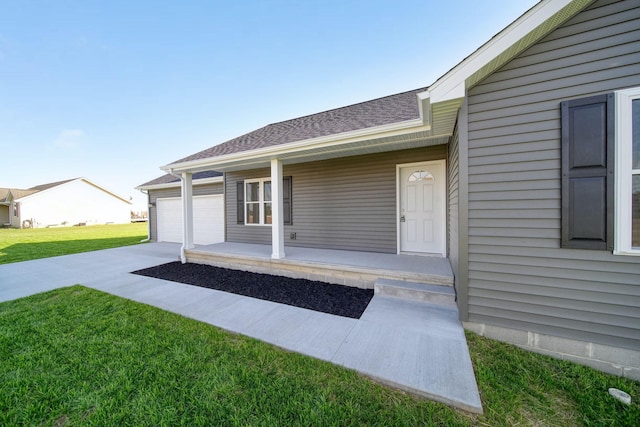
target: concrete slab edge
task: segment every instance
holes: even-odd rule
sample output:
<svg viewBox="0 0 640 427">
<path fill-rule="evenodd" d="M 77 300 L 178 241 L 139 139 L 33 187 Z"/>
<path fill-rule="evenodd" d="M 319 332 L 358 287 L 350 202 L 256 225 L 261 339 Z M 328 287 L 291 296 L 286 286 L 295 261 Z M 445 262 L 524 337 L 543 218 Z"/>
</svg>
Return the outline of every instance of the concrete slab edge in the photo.
<svg viewBox="0 0 640 427">
<path fill-rule="evenodd" d="M 237 268 L 247 271 L 277 274 L 297 278 L 304 278 L 357 287 L 373 289 L 373 281 L 379 278 L 408 281 L 427 282 L 442 286 L 453 287 L 453 277 L 424 273 L 409 272 L 398 270 L 388 270 L 363 267 L 289 259 L 282 259 L 276 260 L 268 258 L 230 254 L 222 254 L 190 249 L 187 253 L 187 261 L 226 268 Z M 305 273 L 306 277 L 301 277 L 301 273 Z M 339 276 L 345 276 L 342 280 Z"/>
<path fill-rule="evenodd" d="M 343 368 L 352 370 L 363 376 L 367 377 L 373 381 L 398 390 L 420 397 L 450 406 L 451 406 L 469 413 L 481 415 L 483 414 L 483 408 L 480 400 L 476 403 L 463 401 L 449 398 L 440 395 L 434 394 L 405 385 L 397 383 L 389 379 L 380 377 L 370 373 L 356 369 L 354 369 L 343 366 Z"/>
</svg>

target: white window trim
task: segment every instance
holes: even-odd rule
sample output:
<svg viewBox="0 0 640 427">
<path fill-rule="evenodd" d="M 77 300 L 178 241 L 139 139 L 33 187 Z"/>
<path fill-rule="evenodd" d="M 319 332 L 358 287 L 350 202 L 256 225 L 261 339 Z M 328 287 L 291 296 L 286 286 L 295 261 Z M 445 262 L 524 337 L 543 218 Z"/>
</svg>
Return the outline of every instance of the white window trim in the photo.
<svg viewBox="0 0 640 427">
<path fill-rule="evenodd" d="M 616 152 L 615 177 L 615 235 L 614 254 L 640 256 L 640 249 L 632 248 L 631 232 L 632 228 L 632 202 L 630 196 L 632 192 L 632 175 L 640 173 L 640 170 L 632 170 L 632 101 L 640 98 L 640 87 L 616 91 L 615 106 L 616 115 L 615 122 L 615 148 Z"/>
<path fill-rule="evenodd" d="M 245 216 L 244 220 L 246 226 L 266 226 L 270 227 L 273 225 L 264 222 L 264 213 L 265 203 L 274 203 L 271 201 L 264 201 L 264 183 L 272 181 L 270 177 L 266 177 L 267 178 L 248 179 L 244 181 L 244 190 L 245 194 L 244 197 Z M 258 202 L 259 206 L 259 223 L 249 223 L 247 219 L 249 211 L 248 210 L 248 204 L 253 204 Z M 247 184 L 251 183 L 259 183 L 259 201 L 249 201 L 247 195 Z"/>
</svg>

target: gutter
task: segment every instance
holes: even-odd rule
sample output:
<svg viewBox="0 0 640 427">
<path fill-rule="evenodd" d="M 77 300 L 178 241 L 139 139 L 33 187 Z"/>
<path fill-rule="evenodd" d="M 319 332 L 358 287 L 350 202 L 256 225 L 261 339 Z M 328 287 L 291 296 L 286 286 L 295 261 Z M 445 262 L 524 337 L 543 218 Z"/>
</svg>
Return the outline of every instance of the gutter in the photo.
<svg viewBox="0 0 640 427">
<path fill-rule="evenodd" d="M 151 228 L 150 216 L 148 212 L 147 225 L 147 234 L 148 234 L 146 239 L 142 239 L 139 243 L 145 243 L 150 241 L 151 240 L 150 236 Z M 148 210 L 150 205 L 149 192 L 139 188 L 137 189 L 143 194 L 147 194 Z"/>
<path fill-rule="evenodd" d="M 156 190 L 172 188 L 180 188 L 180 183 L 175 181 L 171 181 L 173 182 L 158 184 L 146 185 L 142 185 L 135 188 L 141 191 L 144 190 Z M 209 184 L 223 183 L 223 176 L 216 176 L 218 177 L 204 178 L 198 179 L 193 181 L 193 185 L 197 186 Z"/>
</svg>

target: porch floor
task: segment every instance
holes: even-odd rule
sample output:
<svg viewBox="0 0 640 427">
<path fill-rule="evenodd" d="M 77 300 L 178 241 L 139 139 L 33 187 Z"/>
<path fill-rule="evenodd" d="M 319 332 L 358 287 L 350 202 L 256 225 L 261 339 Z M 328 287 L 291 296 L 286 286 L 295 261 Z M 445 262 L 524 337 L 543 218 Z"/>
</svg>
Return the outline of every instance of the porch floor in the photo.
<svg viewBox="0 0 640 427">
<path fill-rule="evenodd" d="M 199 245 L 186 252 L 189 262 L 203 263 L 223 267 L 239 268 L 255 272 L 266 272 L 293 277 L 368 288 L 373 288 L 373 283 L 378 277 L 453 286 L 453 273 L 448 259 L 444 257 L 378 253 L 355 251 L 320 249 L 285 246 L 285 259 L 271 259 L 271 245 L 224 242 L 210 245 Z"/>
</svg>

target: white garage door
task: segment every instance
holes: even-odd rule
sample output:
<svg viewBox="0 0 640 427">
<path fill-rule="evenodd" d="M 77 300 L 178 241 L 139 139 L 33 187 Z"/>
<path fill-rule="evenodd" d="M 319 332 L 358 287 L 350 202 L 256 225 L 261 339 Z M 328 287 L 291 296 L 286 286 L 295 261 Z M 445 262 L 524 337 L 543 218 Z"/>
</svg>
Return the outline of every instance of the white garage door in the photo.
<svg viewBox="0 0 640 427">
<path fill-rule="evenodd" d="M 212 195 L 208 196 L 195 196 L 193 199 L 194 233 L 194 244 L 210 244 L 224 241 L 224 217 L 223 213 L 224 207 L 222 195 Z M 157 212 L 157 240 L 160 242 L 182 242 L 182 207 L 180 198 L 161 198 L 156 200 Z"/>
</svg>

